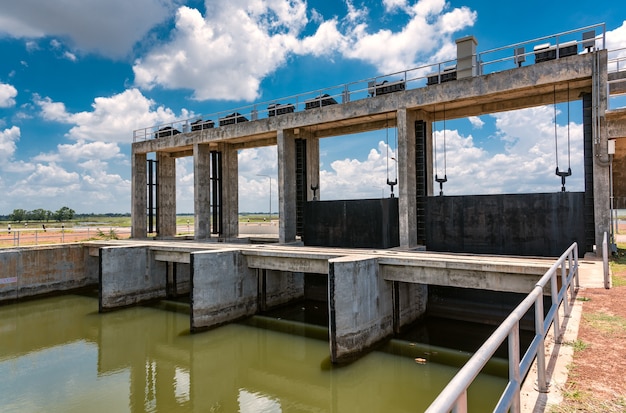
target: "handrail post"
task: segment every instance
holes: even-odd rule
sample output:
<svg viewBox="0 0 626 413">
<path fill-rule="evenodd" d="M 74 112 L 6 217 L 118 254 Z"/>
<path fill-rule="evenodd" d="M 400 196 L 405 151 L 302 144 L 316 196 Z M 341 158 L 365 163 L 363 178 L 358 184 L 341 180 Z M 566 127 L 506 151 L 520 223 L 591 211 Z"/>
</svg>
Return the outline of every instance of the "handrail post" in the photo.
<svg viewBox="0 0 626 413">
<path fill-rule="evenodd" d="M 566 317 L 570 314 L 569 307 L 568 290 L 569 286 L 567 283 L 566 268 L 565 261 L 563 261 L 561 265 L 561 274 L 562 288 L 564 289 L 563 300 L 564 312 L 564 316 Z"/>
<path fill-rule="evenodd" d="M 535 332 L 537 337 L 539 337 L 539 343 L 537 351 L 537 382 L 538 392 L 545 393 L 549 392 L 546 377 L 545 348 L 545 340 L 543 304 L 543 293 L 537 297 L 535 304 Z"/>
<path fill-rule="evenodd" d="M 521 404 L 520 401 L 520 388 L 521 384 L 520 369 L 520 353 L 519 330 L 519 319 L 509 333 L 508 340 L 509 362 L 509 380 L 515 387 L 514 395 L 511 402 L 510 411 L 519 413 Z"/>
<path fill-rule="evenodd" d="M 458 397 L 452 410 L 452 413 L 467 413 L 468 411 L 467 398 L 467 389 L 465 389 Z"/>
<path fill-rule="evenodd" d="M 551 282 L 551 298 L 552 306 L 555 307 L 554 318 L 553 322 L 554 334 L 555 342 L 561 344 L 560 330 L 559 305 L 558 299 L 558 295 L 557 276 L 556 271 L 553 271 L 550 278 Z"/>
<path fill-rule="evenodd" d="M 580 288 L 580 280 L 578 277 L 578 244 L 576 244 L 576 248 L 574 248 L 574 265 L 576 265 L 576 288 Z"/>
</svg>

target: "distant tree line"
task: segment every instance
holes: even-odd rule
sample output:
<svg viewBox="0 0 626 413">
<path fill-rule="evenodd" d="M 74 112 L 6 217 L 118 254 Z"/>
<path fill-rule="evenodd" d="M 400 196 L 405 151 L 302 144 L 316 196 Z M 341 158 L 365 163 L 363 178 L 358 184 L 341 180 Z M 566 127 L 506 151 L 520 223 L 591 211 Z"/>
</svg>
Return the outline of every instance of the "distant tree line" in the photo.
<svg viewBox="0 0 626 413">
<path fill-rule="evenodd" d="M 60 222 L 64 221 L 68 221 L 74 218 L 75 214 L 74 210 L 66 206 L 65 206 L 54 212 L 40 208 L 29 211 L 22 209 L 14 209 L 12 213 L 8 215 L 7 219 L 13 222 L 35 221 L 48 222 L 52 220 Z"/>
</svg>

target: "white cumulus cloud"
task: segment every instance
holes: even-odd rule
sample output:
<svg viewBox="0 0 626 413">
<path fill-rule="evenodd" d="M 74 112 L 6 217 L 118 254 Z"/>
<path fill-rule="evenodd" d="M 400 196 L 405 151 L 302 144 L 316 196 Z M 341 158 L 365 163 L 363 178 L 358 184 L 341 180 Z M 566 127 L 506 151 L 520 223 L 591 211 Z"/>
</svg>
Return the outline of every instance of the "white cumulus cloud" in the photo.
<svg viewBox="0 0 626 413">
<path fill-rule="evenodd" d="M 207 1 L 204 17 L 196 8 L 184 7 L 178 9 L 175 26 L 167 42 L 157 45 L 144 56 L 136 60 L 133 68 L 136 85 L 147 90 L 158 86 L 167 89 L 190 89 L 195 100 L 253 100 L 258 97 L 261 80 L 286 63 L 291 55 L 331 56 L 338 54 L 345 58 L 365 61 L 382 73 L 399 71 L 429 62 L 454 58 L 456 48 L 452 37 L 455 32 L 473 25 L 477 14 L 466 7 L 452 8 L 443 0 L 422 0 L 409 4 L 405 1 L 384 2 L 387 9 L 407 14 L 409 19 L 406 25 L 395 30 L 383 29 L 372 31 L 369 27 L 369 9 L 349 1 L 345 2 L 346 10 L 343 17 L 333 16 L 326 20 L 314 9 L 307 14 L 305 0 L 257 0 L 253 2 L 238 0 L 218 4 Z M 317 25 L 309 36 L 302 34 L 307 24 Z"/>
<path fill-rule="evenodd" d="M 178 116 L 171 109 L 156 105 L 155 101 L 147 98 L 137 89 L 129 89 L 119 94 L 108 97 L 97 97 L 92 104 L 93 111 L 70 113 L 62 102 L 55 102 L 48 98 L 35 97 L 35 103 L 40 107 L 42 115 L 46 120 L 75 125 L 67 132 L 68 137 L 78 141 L 96 141 L 126 143 L 132 143 L 132 131 L 140 128 L 171 121 L 177 118 L 187 118 L 193 115 L 184 110 Z"/>
<path fill-rule="evenodd" d="M 15 99 L 18 93 L 16 88 L 10 84 L 0 83 L 0 108 L 8 108 L 14 106 L 16 102 Z"/>
</svg>

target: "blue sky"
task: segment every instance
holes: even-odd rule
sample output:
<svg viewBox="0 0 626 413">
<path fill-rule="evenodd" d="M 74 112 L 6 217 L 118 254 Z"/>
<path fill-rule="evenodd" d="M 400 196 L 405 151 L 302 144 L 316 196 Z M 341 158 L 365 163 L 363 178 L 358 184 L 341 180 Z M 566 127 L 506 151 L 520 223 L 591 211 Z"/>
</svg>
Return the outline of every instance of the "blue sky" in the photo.
<svg viewBox="0 0 626 413">
<path fill-rule="evenodd" d="M 132 0 L 0 1 L 0 169 L 0 216 L 18 208 L 56 210 L 66 205 L 78 212 L 130 212 L 130 152 L 134 129 L 219 111 L 455 58 L 454 39 L 470 35 L 477 37 L 478 52 L 600 23 L 606 23 L 608 50 L 626 49 L 626 3 L 611 1 L 592 5 L 578 1 L 499 3 L 489 1 L 395 0 L 361 1 L 291 0 Z M 555 176 L 554 107 L 550 106 L 446 122 L 446 194 L 559 191 L 560 179 Z M 386 168 L 395 151 L 394 130 L 321 140 L 321 199 L 388 197 L 387 175 L 394 179 L 393 166 Z M 272 175 L 272 206 L 277 211 L 276 147 L 242 150 L 240 157 L 239 199 L 241 211 L 268 211 L 269 181 L 260 175 Z M 568 178 L 568 190 L 583 190 L 580 103 L 570 103 L 570 125 L 572 177 Z M 191 157 L 177 160 L 177 203 L 179 212 L 193 212 L 193 167 Z M 567 104 L 556 105 L 561 151 L 567 139 Z M 443 139 L 443 122 L 436 123 L 439 144 Z M 561 152 L 561 163 L 568 156 Z"/>
</svg>

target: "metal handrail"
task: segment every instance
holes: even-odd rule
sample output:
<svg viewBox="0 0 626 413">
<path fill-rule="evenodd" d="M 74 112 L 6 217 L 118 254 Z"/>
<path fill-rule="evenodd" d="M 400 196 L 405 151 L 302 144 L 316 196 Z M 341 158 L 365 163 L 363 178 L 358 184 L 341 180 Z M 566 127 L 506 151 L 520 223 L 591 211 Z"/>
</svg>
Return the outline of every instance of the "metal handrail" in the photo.
<svg viewBox="0 0 626 413">
<path fill-rule="evenodd" d="M 554 336 L 557 343 L 561 343 L 561 324 L 559 318 L 559 307 L 563 304 L 565 316 L 570 310 L 567 292 L 571 291 L 570 300 L 574 300 L 575 290 L 570 288 L 572 281 L 575 280 L 575 287 L 579 288 L 578 265 L 578 243 L 573 243 L 546 272 L 528 295 L 513 311 L 462 368 L 427 409 L 425 413 L 440 413 L 453 411 L 459 413 L 467 413 L 467 392 L 469 387 L 502 343 L 508 339 L 509 380 L 493 412 L 520 412 L 520 392 L 522 382 L 536 357 L 538 374 L 537 383 L 539 392 L 548 392 L 548 382 L 546 378 L 545 339 L 550 326 L 554 326 Z M 528 349 L 520 361 L 519 322 L 534 305 L 535 315 L 535 335 Z M 544 318 L 543 307 L 544 289 L 550 281 L 552 305 Z M 562 285 L 557 294 L 558 278 L 560 274 Z"/>
<path fill-rule="evenodd" d="M 447 61 L 429 64 L 393 73 L 382 75 L 307 92 L 257 103 L 215 113 L 199 115 L 185 119 L 180 119 L 165 123 L 144 128 L 136 129 L 133 133 L 133 142 L 148 140 L 163 128 L 178 125 L 182 126 L 181 130 L 174 133 L 185 132 L 191 123 L 200 119 L 206 120 L 210 119 L 215 122 L 224 117 L 237 113 L 248 116 L 249 120 L 259 120 L 259 113 L 268 117 L 270 110 L 267 106 L 278 103 L 283 104 L 293 104 L 295 110 L 301 109 L 308 101 L 322 99 L 322 94 L 327 94 L 339 103 L 345 103 L 370 97 L 368 93 L 371 83 L 390 78 L 399 81 L 404 81 L 406 88 L 410 86 L 414 88 L 426 86 L 428 79 L 432 76 L 437 76 L 437 84 L 442 81 L 441 77 L 445 69 L 456 65 L 456 59 Z M 512 61 L 516 58 L 512 52 L 503 58 L 495 58 L 489 61 L 484 59 L 486 55 L 511 49 L 520 46 L 556 38 L 557 46 L 563 37 L 597 28 L 602 29 L 595 39 L 601 39 L 601 49 L 605 49 L 606 39 L 606 24 L 602 23 L 535 39 L 477 53 L 478 73 L 486 75 L 485 66 L 508 61 Z M 524 56 L 534 53 L 530 52 L 522 54 Z M 237 115 L 234 120 L 238 122 Z"/>
<path fill-rule="evenodd" d="M 626 47 L 622 48 L 614 49 L 609 51 L 609 56 L 607 64 L 607 71 L 610 73 L 618 72 L 626 70 Z M 619 53 L 617 57 L 611 57 L 610 55 L 615 53 Z M 624 56 L 619 56 L 620 52 L 624 52 Z"/>
</svg>

